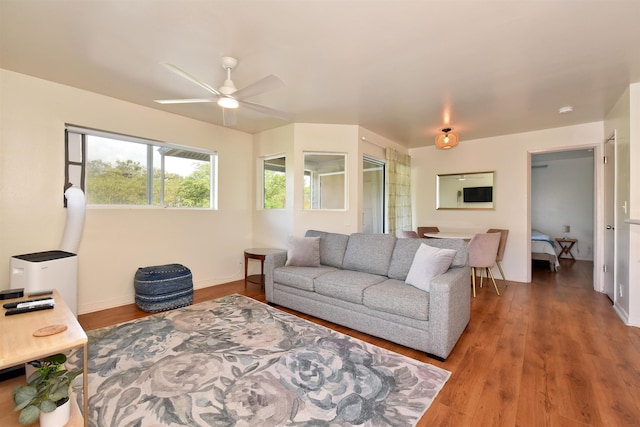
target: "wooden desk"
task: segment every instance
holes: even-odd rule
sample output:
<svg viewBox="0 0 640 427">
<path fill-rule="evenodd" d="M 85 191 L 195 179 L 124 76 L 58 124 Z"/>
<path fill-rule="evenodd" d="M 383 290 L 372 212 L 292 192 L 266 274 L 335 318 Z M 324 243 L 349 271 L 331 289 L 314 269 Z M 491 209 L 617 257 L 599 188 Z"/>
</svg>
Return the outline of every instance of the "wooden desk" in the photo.
<svg viewBox="0 0 640 427">
<path fill-rule="evenodd" d="M 577 239 L 565 238 L 556 238 L 555 240 L 557 241 L 560 247 L 561 251 L 559 255 L 558 254 L 558 259 L 571 259 L 575 260 L 575 258 L 571 252 L 573 246 L 577 243 Z"/>
<path fill-rule="evenodd" d="M 259 284 L 264 288 L 264 261 L 267 255 L 278 253 L 286 252 L 286 249 L 268 248 L 252 248 L 244 250 L 244 272 L 245 276 L 244 280 L 245 290 L 247 287 L 247 283 L 250 282 L 254 283 Z M 251 259 L 260 260 L 261 264 L 261 275 L 256 275 L 248 276 L 248 260 Z"/>
<path fill-rule="evenodd" d="M 75 317 L 58 292 L 54 290 L 55 309 L 5 316 L 6 309 L 2 308 L 0 316 L 0 369 L 8 368 L 51 355 L 65 352 L 83 346 L 83 403 L 84 425 L 88 426 L 88 389 L 87 336 Z M 68 328 L 63 332 L 45 337 L 34 337 L 33 332 L 42 327 L 54 324 L 64 324 Z M 19 425 L 17 419 L 20 412 L 13 412 L 13 400 L 7 401 L 1 400 L 0 405 L 0 413 L 9 413 L 5 416 L 14 415 L 15 425 Z M 3 418 L 2 426 L 11 426 L 11 420 Z M 3 300 L 2 303 L 16 301 L 17 300 Z M 4 383 L 0 383 L 0 387 L 5 387 Z"/>
<path fill-rule="evenodd" d="M 457 239 L 470 240 L 478 233 L 470 232 L 459 232 L 453 231 L 449 232 L 445 231 L 438 232 L 430 232 L 424 233 L 424 237 L 433 238 L 444 238 Z"/>
</svg>

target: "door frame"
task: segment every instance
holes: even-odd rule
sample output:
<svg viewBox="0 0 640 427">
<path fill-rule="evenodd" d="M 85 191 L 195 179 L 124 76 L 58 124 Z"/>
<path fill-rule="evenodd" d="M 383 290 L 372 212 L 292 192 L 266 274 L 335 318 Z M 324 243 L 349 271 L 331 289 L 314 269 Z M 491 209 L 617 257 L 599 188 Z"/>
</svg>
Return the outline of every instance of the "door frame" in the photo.
<svg viewBox="0 0 640 427">
<path fill-rule="evenodd" d="M 603 238 L 602 265 L 603 269 L 605 265 L 613 269 L 612 286 L 612 296 L 607 293 L 606 273 L 603 271 L 602 276 L 602 292 L 609 297 L 615 306 L 618 291 L 616 271 L 616 263 L 617 259 L 616 248 L 617 232 L 618 224 L 616 224 L 617 216 L 616 208 L 617 206 L 617 178 L 616 163 L 617 137 L 615 129 L 603 143 L 603 158 L 607 157 L 607 162 L 609 165 L 609 173 L 612 173 L 611 182 L 608 182 L 606 171 L 603 171 L 603 186 L 604 190 L 603 199 Z M 607 264 L 607 250 L 612 251 L 613 255 L 611 266 Z M 609 225 L 613 226 L 611 241 L 606 239 L 608 234 L 606 228 Z M 611 155 L 613 158 L 612 162 L 607 156 L 609 144 L 612 150 Z M 611 191 L 611 197 L 609 200 L 606 196 L 606 191 Z M 607 214 L 609 209 L 612 210 L 610 219 Z M 603 169 L 607 168 L 603 161 Z M 606 220 L 611 219 L 610 223 Z"/>
</svg>

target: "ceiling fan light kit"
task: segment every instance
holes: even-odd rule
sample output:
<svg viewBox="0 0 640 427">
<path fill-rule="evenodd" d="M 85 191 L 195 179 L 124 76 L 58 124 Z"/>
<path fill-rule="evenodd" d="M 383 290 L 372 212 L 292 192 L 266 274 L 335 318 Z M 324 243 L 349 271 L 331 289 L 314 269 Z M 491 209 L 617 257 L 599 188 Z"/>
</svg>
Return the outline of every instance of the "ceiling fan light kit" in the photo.
<svg viewBox="0 0 640 427">
<path fill-rule="evenodd" d="M 444 128 L 441 134 L 437 135 L 435 140 L 435 144 L 438 149 L 449 149 L 454 147 L 458 145 L 459 139 L 458 135 L 455 133 L 453 133 L 451 128 Z"/>
<path fill-rule="evenodd" d="M 225 108 L 234 109 L 239 107 L 239 102 L 235 99 L 231 97 L 223 96 L 222 96 L 218 98 L 217 103 L 220 107 Z"/>
</svg>

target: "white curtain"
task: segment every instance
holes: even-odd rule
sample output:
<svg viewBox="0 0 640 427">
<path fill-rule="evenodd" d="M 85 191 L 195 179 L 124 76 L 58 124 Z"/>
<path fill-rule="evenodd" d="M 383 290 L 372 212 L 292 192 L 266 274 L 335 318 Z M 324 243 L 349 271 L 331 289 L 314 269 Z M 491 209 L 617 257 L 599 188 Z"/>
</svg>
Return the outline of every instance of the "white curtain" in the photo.
<svg viewBox="0 0 640 427">
<path fill-rule="evenodd" d="M 412 230 L 410 180 L 411 182 L 411 159 L 409 155 L 401 153 L 395 150 L 386 148 L 387 193 L 387 230 L 389 234 L 396 235 L 399 230 Z"/>
</svg>

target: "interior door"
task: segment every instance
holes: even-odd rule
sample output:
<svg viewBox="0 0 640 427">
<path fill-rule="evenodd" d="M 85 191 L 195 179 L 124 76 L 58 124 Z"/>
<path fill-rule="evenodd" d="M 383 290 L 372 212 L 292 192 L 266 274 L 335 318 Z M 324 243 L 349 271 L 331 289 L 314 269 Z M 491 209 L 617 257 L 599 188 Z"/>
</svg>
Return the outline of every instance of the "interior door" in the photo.
<svg viewBox="0 0 640 427">
<path fill-rule="evenodd" d="M 615 133 L 605 142 L 605 151 L 606 161 L 604 167 L 604 220 L 605 224 L 604 239 L 603 290 L 613 303 L 615 300 L 616 291 L 615 282 L 615 142 Z"/>
</svg>

